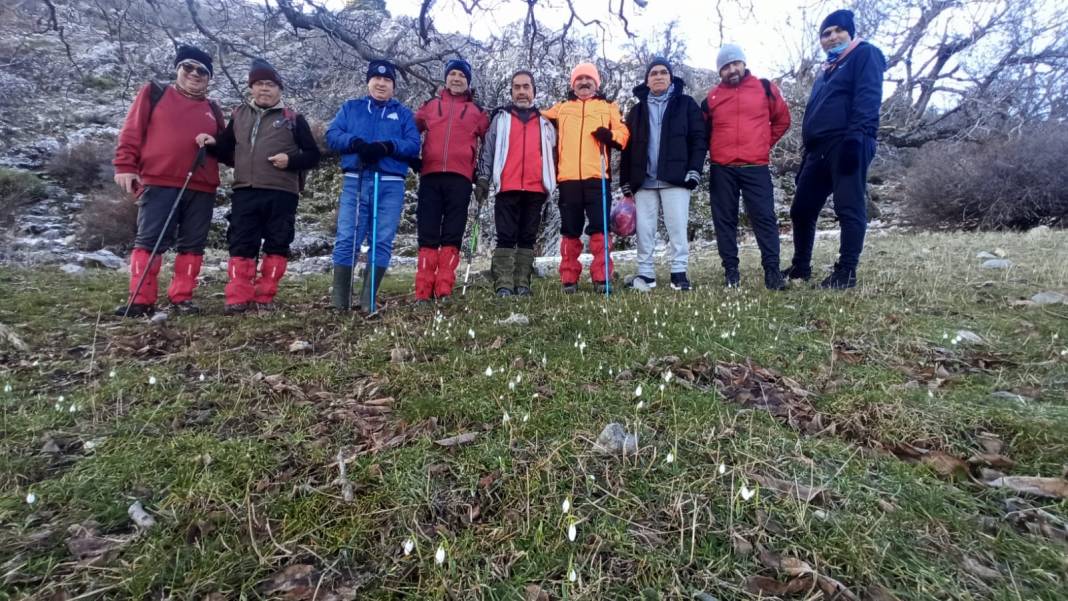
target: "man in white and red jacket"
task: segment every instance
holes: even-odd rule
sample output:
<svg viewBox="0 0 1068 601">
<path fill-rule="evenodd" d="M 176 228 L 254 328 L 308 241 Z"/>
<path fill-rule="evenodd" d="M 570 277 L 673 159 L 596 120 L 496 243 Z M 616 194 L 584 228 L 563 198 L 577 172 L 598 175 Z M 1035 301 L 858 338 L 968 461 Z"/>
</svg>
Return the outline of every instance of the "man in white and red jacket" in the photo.
<svg viewBox="0 0 1068 601">
<path fill-rule="evenodd" d="M 418 264 L 415 280 L 416 302 L 426 302 L 432 298 L 447 299 L 453 291 L 472 190 L 478 146 L 487 131 L 489 120 L 484 110 L 474 102 L 471 86 L 471 65 L 462 59 L 452 59 L 445 66 L 445 85 L 438 96 L 425 103 L 415 114 L 416 127 L 424 135 L 417 208 Z"/>
<path fill-rule="evenodd" d="M 512 75 L 511 82 L 511 104 L 495 111 L 478 162 L 475 195 L 479 202 L 484 202 L 492 184 L 496 189 L 494 212 L 497 240 L 491 263 L 493 288 L 498 296 L 531 296 L 531 280 L 535 255 L 534 250 L 544 203 L 556 188 L 556 132 L 553 124 L 543 117 L 535 104 L 536 89 L 532 72 L 521 69 Z"/>
<path fill-rule="evenodd" d="M 176 79 L 172 85 L 147 84 L 140 90 L 127 115 L 118 139 L 114 160 L 116 185 L 138 202 L 137 232 L 130 260 L 130 292 L 131 296 L 144 273 L 144 283 L 131 299 L 128 313 L 126 303 L 116 309 L 116 315 L 143 316 L 155 311 L 161 258 L 158 253 L 150 262 L 151 250 L 163 233 L 159 253 L 175 245 L 177 252 L 173 276 L 167 294 L 175 310 L 181 313 L 197 313 L 200 309 L 191 301 L 202 262 L 219 179 L 218 161 L 209 156 L 193 174 L 165 234 L 163 226 L 198 152 L 197 134 L 217 135 L 225 125 L 219 106 L 207 98 L 208 88 L 213 76 L 212 58 L 196 47 L 183 45 L 178 48 L 174 64 Z"/>
<path fill-rule="evenodd" d="M 788 130 L 791 122 L 789 109 L 778 88 L 769 81 L 753 76 L 747 68 L 745 56 L 741 48 L 728 43 L 719 52 L 717 60 L 721 83 L 710 91 L 702 106 L 708 128 L 711 165 L 709 181 L 711 206 L 718 249 L 724 271 L 725 286 L 733 288 L 740 285 L 739 263 L 737 246 L 738 204 L 740 191 L 761 252 L 765 287 L 771 290 L 782 290 L 786 286 L 779 269 L 779 227 L 774 211 L 773 188 L 769 165 L 769 151 Z"/>
</svg>

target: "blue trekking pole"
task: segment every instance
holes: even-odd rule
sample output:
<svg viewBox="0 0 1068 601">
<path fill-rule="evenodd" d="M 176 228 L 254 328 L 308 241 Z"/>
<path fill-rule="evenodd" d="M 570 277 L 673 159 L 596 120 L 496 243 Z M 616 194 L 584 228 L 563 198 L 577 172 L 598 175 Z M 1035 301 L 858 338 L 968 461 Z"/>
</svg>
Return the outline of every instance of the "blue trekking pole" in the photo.
<svg viewBox="0 0 1068 601">
<path fill-rule="evenodd" d="M 609 231 L 607 201 L 607 191 L 606 170 L 605 149 L 602 144 L 600 156 L 601 162 L 602 213 L 602 223 L 604 247 L 605 294 L 606 298 L 610 295 L 609 268 L 610 263 L 609 244 Z"/>
<path fill-rule="evenodd" d="M 371 239 L 370 259 L 368 269 L 370 280 L 370 305 L 369 314 L 372 315 L 376 313 L 376 296 L 375 267 L 377 239 L 377 218 L 379 191 L 379 174 L 377 170 L 374 173 L 372 202 Z"/>
</svg>

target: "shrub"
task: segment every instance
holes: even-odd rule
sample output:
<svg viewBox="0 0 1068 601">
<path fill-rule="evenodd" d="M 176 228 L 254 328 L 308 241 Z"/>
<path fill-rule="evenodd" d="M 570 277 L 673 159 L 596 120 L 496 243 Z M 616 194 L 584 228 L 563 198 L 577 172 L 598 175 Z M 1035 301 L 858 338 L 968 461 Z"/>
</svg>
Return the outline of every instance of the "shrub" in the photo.
<svg viewBox="0 0 1068 601">
<path fill-rule="evenodd" d="M 48 173 L 68 189 L 73 191 L 84 192 L 100 187 L 111 179 L 113 175 L 111 160 L 114 154 L 114 142 L 94 140 L 86 141 L 63 147 L 53 156 L 46 168 Z"/>
<path fill-rule="evenodd" d="M 45 184 L 33 173 L 19 170 L 0 168 L 0 225 L 6 226 L 10 224 L 19 208 L 45 199 L 47 194 Z"/>
<path fill-rule="evenodd" d="M 933 228 L 998 229 L 1025 229 L 1041 224 L 1060 225 L 1068 215 L 1068 124 L 1045 123 L 1026 128 L 1017 135 L 989 141 L 983 144 L 956 142 L 930 144 L 918 152 L 907 174 L 906 215 L 913 224 Z"/>
<path fill-rule="evenodd" d="M 119 251 L 130 248 L 135 237 L 138 208 L 136 204 L 118 193 L 108 193 L 101 191 L 94 191 L 87 195 L 84 206 L 78 218 L 77 237 L 78 246 L 84 250 L 92 251 L 104 248 Z"/>
</svg>

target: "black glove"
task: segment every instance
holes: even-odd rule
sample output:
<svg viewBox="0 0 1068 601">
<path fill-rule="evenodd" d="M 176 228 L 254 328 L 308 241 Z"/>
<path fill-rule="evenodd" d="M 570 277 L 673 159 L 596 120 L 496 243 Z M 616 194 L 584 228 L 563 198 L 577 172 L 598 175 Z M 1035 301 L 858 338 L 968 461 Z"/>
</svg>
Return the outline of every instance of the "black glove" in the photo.
<svg viewBox="0 0 1068 601">
<path fill-rule="evenodd" d="M 354 138 L 350 144 L 349 148 L 349 152 L 360 154 L 362 148 L 366 145 L 365 141 L 359 138 Z"/>
<path fill-rule="evenodd" d="M 838 162 L 838 171 L 839 175 L 850 176 L 856 173 L 860 166 L 861 156 L 861 141 L 854 139 L 846 139 L 840 143 Z"/>
<path fill-rule="evenodd" d="M 474 195 L 477 202 L 481 203 L 485 201 L 488 195 L 490 184 L 488 180 L 484 178 L 479 178 L 475 185 Z"/>
<path fill-rule="evenodd" d="M 373 164 L 392 154 L 393 150 L 393 146 L 392 142 L 375 141 L 364 145 L 358 153 L 365 164 Z"/>
<path fill-rule="evenodd" d="M 620 192 L 624 197 L 628 197 L 633 195 L 632 190 L 629 184 L 624 183 L 620 185 Z"/>
<path fill-rule="evenodd" d="M 685 177 L 684 182 L 685 187 L 691 191 L 697 188 L 700 182 L 700 174 L 696 171 L 692 170 L 688 171 Z"/>
<path fill-rule="evenodd" d="M 412 157 L 407 159 L 409 165 L 413 172 L 417 174 L 421 171 L 422 166 L 422 162 L 421 157 Z"/>
<path fill-rule="evenodd" d="M 592 131 L 592 136 L 596 139 L 602 144 L 607 145 L 611 144 L 613 142 L 612 133 L 610 129 L 604 127 L 600 127 L 593 132 Z"/>
</svg>

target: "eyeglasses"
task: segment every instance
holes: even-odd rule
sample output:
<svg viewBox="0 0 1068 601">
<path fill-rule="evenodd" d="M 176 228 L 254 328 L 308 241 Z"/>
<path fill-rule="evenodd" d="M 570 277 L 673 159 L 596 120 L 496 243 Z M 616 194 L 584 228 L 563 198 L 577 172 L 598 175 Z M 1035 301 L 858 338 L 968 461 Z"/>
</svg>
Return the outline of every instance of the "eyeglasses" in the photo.
<svg viewBox="0 0 1068 601">
<path fill-rule="evenodd" d="M 198 75 L 202 77 L 207 77 L 211 74 L 206 68 L 202 66 L 184 62 L 179 64 L 179 67 L 187 74 L 191 74 L 195 72 Z"/>
</svg>

